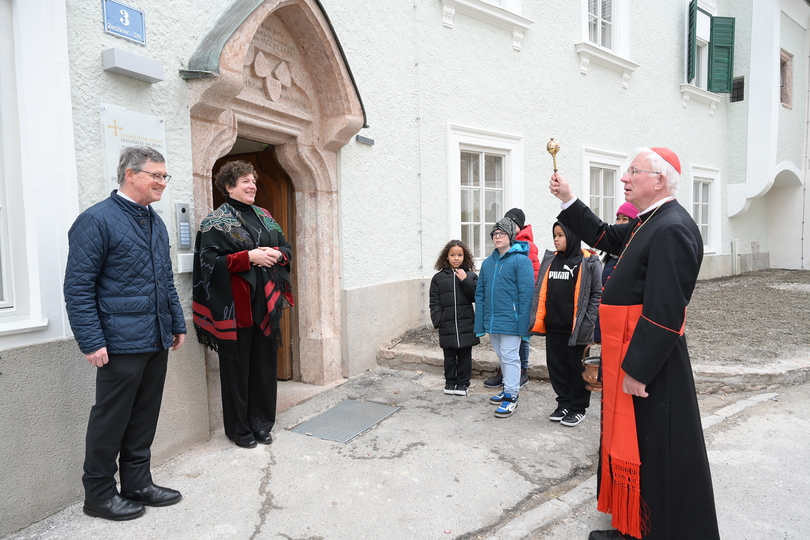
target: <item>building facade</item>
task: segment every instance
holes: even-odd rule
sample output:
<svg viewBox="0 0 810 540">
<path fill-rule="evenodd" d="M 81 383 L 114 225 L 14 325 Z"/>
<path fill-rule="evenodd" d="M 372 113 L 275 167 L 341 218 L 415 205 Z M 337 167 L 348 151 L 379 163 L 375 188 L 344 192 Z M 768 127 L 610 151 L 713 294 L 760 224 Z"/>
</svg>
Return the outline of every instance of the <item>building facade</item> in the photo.
<svg viewBox="0 0 810 540">
<path fill-rule="evenodd" d="M 769 267 L 804 268 L 808 238 L 806 190 L 810 5 L 806 0 L 585 0 L 551 3 L 538 0 L 413 0 L 406 2 L 326 0 L 123 0 L 0 0 L 0 432 L 2 537 L 80 499 L 85 426 L 92 401 L 94 373 L 74 343 L 65 313 L 61 286 L 67 255 L 67 231 L 77 214 L 111 193 L 110 165 L 122 144 L 150 144 L 163 151 L 172 180 L 158 208 L 172 237 L 177 286 L 190 325 L 192 237 L 198 223 L 217 203 L 211 175 L 228 158 L 253 160 L 267 189 L 261 200 L 281 222 L 294 247 L 294 307 L 287 312 L 281 376 L 320 385 L 376 367 L 376 350 L 427 319 L 427 291 L 436 256 L 450 238 L 463 238 L 482 260 L 491 250 L 487 231 L 510 207 L 523 208 L 541 249 L 551 246 L 551 228 L 560 207 L 546 189 L 553 165 L 545 146 L 552 137 L 560 144 L 557 166 L 591 207 L 609 221 L 623 199 L 620 178 L 637 146 L 667 146 L 677 152 L 684 167 L 677 198 L 693 213 L 705 240 L 703 279 Z M 157 460 L 167 459 L 208 438 L 220 425 L 217 362 L 196 342 L 192 333 L 184 348 L 172 353 L 155 450 Z"/>
</svg>

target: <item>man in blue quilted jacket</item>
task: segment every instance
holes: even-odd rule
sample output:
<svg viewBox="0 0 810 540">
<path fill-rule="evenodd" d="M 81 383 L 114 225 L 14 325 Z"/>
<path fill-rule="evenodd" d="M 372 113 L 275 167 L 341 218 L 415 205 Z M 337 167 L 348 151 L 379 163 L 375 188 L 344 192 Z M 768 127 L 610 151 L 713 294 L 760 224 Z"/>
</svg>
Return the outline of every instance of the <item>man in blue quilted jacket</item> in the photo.
<svg viewBox="0 0 810 540">
<path fill-rule="evenodd" d="M 117 521 L 133 519 L 145 514 L 145 506 L 166 506 L 179 502 L 181 495 L 178 491 L 154 485 L 150 470 L 151 446 L 156 430 L 166 373 L 169 348 L 176 350 L 182 346 L 186 332 L 183 313 L 174 284 L 167 230 L 162 220 L 149 205 L 160 199 L 169 179 L 163 155 L 146 146 L 122 149 L 117 172 L 120 186 L 108 198 L 80 214 L 69 231 L 69 250 L 64 287 L 67 312 L 76 341 L 90 364 L 96 367 L 96 399 L 88 421 L 83 481 L 85 492 L 84 512 L 88 515 Z M 121 493 L 116 486 L 116 458 L 120 465 Z"/>
</svg>

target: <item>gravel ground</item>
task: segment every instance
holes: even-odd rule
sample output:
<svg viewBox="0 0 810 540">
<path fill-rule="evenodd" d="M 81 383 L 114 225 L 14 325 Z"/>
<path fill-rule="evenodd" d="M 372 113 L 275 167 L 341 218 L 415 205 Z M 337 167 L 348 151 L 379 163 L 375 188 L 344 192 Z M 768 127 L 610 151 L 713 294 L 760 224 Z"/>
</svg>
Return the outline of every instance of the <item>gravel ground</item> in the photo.
<svg viewBox="0 0 810 540">
<path fill-rule="evenodd" d="M 735 276 L 699 281 L 688 309 L 686 334 L 693 364 L 729 364 L 742 363 L 754 365 L 781 359 L 807 358 L 810 354 L 810 271 L 770 269 Z"/>
<path fill-rule="evenodd" d="M 740 275 L 699 281 L 688 308 L 686 332 L 692 365 L 742 365 L 753 366 L 782 359 L 810 358 L 810 270 L 793 270 L 769 269 Z M 438 335 L 432 328 L 423 326 L 410 330 L 401 341 L 408 343 L 419 343 L 438 347 Z M 535 338 L 532 347 L 542 347 L 542 342 Z"/>
</svg>

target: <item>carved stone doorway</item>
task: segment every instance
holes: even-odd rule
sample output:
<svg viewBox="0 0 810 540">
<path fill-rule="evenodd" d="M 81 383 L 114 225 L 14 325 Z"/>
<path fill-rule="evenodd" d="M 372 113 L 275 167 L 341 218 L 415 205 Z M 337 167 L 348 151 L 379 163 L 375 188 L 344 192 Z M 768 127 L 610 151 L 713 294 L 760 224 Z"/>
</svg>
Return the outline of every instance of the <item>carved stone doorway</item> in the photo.
<svg viewBox="0 0 810 540">
<path fill-rule="evenodd" d="M 235 0 L 224 12 L 189 61 L 189 69 L 182 72 L 189 84 L 194 178 L 194 212 L 197 223 L 214 208 L 211 178 L 216 161 L 230 152 L 237 137 L 272 145 L 279 162 L 289 176 L 294 192 L 293 263 L 297 269 L 294 315 L 292 354 L 300 361 L 294 377 L 304 382 L 322 385 L 343 377 L 339 267 L 337 153 L 364 125 L 364 111 L 350 72 L 330 24 L 317 0 Z M 209 393 L 219 387 L 209 376 Z M 209 366 L 209 375 L 217 376 Z"/>
</svg>

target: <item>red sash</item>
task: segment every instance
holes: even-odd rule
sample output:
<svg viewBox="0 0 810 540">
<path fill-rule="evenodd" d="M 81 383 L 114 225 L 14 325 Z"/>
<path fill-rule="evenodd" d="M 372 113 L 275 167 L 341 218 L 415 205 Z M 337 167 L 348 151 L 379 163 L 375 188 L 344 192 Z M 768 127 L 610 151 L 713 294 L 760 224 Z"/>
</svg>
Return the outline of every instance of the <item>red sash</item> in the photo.
<svg viewBox="0 0 810 540">
<path fill-rule="evenodd" d="M 632 396 L 623 392 L 622 385 L 625 373 L 621 366 L 637 323 L 642 313 L 642 305 L 618 306 L 601 304 L 599 313 L 602 336 L 603 395 L 600 490 L 598 496 L 598 511 L 612 514 L 612 526 L 622 533 L 641 538 L 649 529 L 648 517 L 640 492 L 640 461 L 633 400 Z"/>
</svg>

